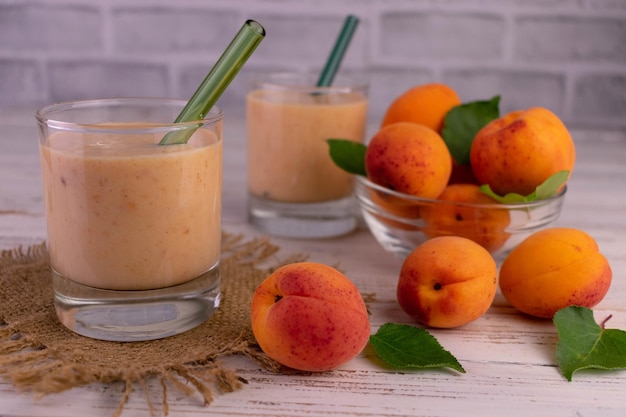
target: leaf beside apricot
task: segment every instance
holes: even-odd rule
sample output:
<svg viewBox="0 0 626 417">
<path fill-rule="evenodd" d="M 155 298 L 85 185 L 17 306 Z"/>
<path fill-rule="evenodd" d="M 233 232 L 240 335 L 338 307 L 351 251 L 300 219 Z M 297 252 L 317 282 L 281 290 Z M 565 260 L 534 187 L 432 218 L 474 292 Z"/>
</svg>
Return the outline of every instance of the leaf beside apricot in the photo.
<svg viewBox="0 0 626 417">
<path fill-rule="evenodd" d="M 457 164 L 465 165 L 470 163 L 470 149 L 474 138 L 477 132 L 490 122 L 496 119 L 500 116 L 499 107 L 500 96 L 498 95 L 489 100 L 468 102 L 454 107 L 446 114 L 441 134 L 452 156 Z"/>
<path fill-rule="evenodd" d="M 576 306 L 571 306 L 560 310 L 554 315 L 553 321 L 557 329 L 559 340 L 556 351 L 557 362 L 563 375 L 568 381 L 572 380 L 574 372 L 585 369 L 602 369 L 607 370 L 626 369 L 626 331 L 615 329 L 604 329 L 606 320 L 600 325 L 595 322 L 592 309 Z"/>
<path fill-rule="evenodd" d="M 370 336 L 370 343 L 380 358 L 387 363 L 395 368 L 408 369 L 415 369 L 447 367 L 462 373 L 466 372 L 456 358 L 448 351 L 444 349 L 434 336 L 424 329 L 413 326 L 391 323 L 385 323 L 375 334 Z"/>
<path fill-rule="evenodd" d="M 557 194 L 560 189 L 568 181 L 570 170 L 562 170 L 547 178 L 543 183 L 536 187 L 535 191 L 526 196 L 515 193 L 509 193 L 503 196 L 501 196 L 495 193 L 488 184 L 480 186 L 480 190 L 497 201 L 503 204 L 528 203 L 533 201 L 550 198 Z"/>
<path fill-rule="evenodd" d="M 365 165 L 365 154 L 367 147 L 361 143 L 344 139 L 326 139 L 329 146 L 329 154 L 334 163 L 340 168 L 349 173 L 357 175 L 366 176 Z"/>
</svg>

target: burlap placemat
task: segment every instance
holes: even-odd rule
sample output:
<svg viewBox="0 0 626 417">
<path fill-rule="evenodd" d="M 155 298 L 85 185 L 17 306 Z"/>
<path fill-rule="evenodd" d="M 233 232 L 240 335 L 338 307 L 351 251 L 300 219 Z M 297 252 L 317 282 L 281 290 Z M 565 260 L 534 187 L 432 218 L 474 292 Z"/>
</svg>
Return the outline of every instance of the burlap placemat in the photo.
<svg viewBox="0 0 626 417">
<path fill-rule="evenodd" d="M 225 393 L 240 388 L 245 381 L 237 373 L 220 363 L 219 358 L 229 355 L 245 355 L 265 368 L 277 370 L 280 366 L 268 358 L 257 346 L 250 328 L 250 302 L 254 289 L 275 267 L 306 258 L 298 254 L 274 263 L 273 268 L 258 267 L 277 253 L 279 248 L 264 238 L 246 239 L 240 236 L 225 235 L 223 239 L 223 255 L 220 267 L 222 282 L 222 300 L 218 311 L 204 324 L 183 334 L 155 341 L 122 343 L 93 340 L 73 333 L 58 322 L 54 310 L 49 264 L 45 244 L 2 251 L 0 258 L 0 374 L 9 379 L 16 388 L 32 391 L 38 396 L 61 392 L 76 387 L 98 382 L 107 384 L 123 382 L 125 388 L 114 416 L 119 416 L 133 391 L 138 388 L 145 394 L 152 416 L 156 411 L 147 393 L 147 382 L 154 380 L 161 386 L 163 414 L 168 414 L 168 389 L 174 389 L 189 395 L 198 391 L 207 405 L 212 401 L 214 393 Z"/>
</svg>

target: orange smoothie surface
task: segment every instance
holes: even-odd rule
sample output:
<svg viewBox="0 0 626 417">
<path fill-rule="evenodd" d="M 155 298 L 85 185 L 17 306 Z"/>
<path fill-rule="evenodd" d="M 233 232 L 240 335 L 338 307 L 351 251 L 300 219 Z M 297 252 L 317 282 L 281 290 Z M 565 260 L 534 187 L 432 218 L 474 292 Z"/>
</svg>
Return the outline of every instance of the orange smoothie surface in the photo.
<svg viewBox="0 0 626 417">
<path fill-rule="evenodd" d="M 247 96 L 248 177 L 249 192 L 256 196 L 276 201 L 302 203 L 331 201 L 349 196 L 353 189 L 353 176 L 338 168 L 330 158 L 327 139 L 334 138 L 364 142 L 368 101 L 362 93 L 328 94 L 313 95 L 309 93 L 262 90 L 255 90 Z"/>
<path fill-rule="evenodd" d="M 208 130 L 198 129 L 186 145 L 157 145 L 164 133 L 145 134 L 102 134 L 71 132 L 58 132 L 51 135 L 40 150 L 51 264 L 59 274 L 73 281 L 93 287 L 120 290 L 140 290 L 166 287 L 190 281 L 218 264 L 220 254 L 221 224 L 222 141 Z"/>
</svg>

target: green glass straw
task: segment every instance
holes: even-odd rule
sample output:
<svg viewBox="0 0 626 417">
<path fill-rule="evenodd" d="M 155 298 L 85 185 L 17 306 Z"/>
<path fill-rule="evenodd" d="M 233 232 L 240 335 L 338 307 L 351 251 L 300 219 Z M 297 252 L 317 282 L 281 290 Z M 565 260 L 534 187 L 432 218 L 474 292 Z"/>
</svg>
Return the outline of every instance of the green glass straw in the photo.
<svg viewBox="0 0 626 417">
<path fill-rule="evenodd" d="M 336 74 L 358 24 L 360 19 L 353 15 L 348 15 L 344 21 L 343 27 L 339 34 L 335 44 L 330 54 L 319 78 L 317 84 L 318 87 L 326 87 L 331 85 Z"/>
<path fill-rule="evenodd" d="M 265 36 L 265 31 L 262 25 L 253 20 L 247 20 L 214 66 L 200 85 L 176 119 L 173 123 L 181 123 L 202 120 L 213 106 Z M 196 128 L 187 128 L 182 130 L 170 132 L 163 137 L 159 144 L 161 145 L 182 144 L 187 142 Z"/>
</svg>

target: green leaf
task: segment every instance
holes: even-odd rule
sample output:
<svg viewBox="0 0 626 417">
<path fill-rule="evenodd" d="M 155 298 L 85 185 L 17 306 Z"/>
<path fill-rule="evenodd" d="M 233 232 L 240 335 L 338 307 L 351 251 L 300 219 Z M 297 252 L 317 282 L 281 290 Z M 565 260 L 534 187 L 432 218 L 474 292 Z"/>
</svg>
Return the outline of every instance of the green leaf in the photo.
<svg viewBox="0 0 626 417">
<path fill-rule="evenodd" d="M 563 170 L 554 174 L 548 178 L 541 184 L 536 188 L 535 195 L 535 199 L 537 200 L 549 198 L 557 194 L 560 189 L 567 181 L 569 177 L 570 171 L 568 170 Z"/>
<path fill-rule="evenodd" d="M 559 310 L 554 316 L 553 321 L 557 329 L 559 340 L 556 350 L 557 363 L 563 375 L 568 381 L 572 380 L 573 373 L 579 370 L 592 368 L 609 370 L 626 368 L 626 332 L 618 329 L 605 329 L 604 325 L 610 316 L 600 326 L 595 322 L 592 310 L 584 307 L 572 306 Z"/>
<path fill-rule="evenodd" d="M 444 119 L 444 125 L 441 133 L 443 138 L 446 143 L 451 154 L 456 162 L 461 165 L 470 163 L 470 149 L 476 133 L 491 121 L 499 117 L 499 107 L 500 95 L 493 97 L 491 100 L 470 102 L 458 105 L 449 110 Z"/>
<path fill-rule="evenodd" d="M 497 201 L 503 204 L 507 204 L 522 203 L 528 202 L 527 198 L 534 194 L 534 192 L 530 195 L 526 197 L 516 193 L 509 193 L 504 196 L 501 196 L 495 193 L 488 184 L 483 184 L 479 188 L 482 192 L 491 197 Z"/>
<path fill-rule="evenodd" d="M 364 144 L 357 142 L 344 139 L 327 139 L 330 155 L 333 161 L 336 165 L 349 173 L 364 176 L 366 175 L 365 166 L 365 153 L 367 148 Z"/>
<path fill-rule="evenodd" d="M 554 174 L 548 178 L 531 193 L 525 196 L 515 193 L 509 193 L 503 196 L 501 196 L 495 193 L 488 184 L 479 186 L 481 191 L 499 202 L 503 204 L 526 203 L 538 200 L 549 198 L 557 194 L 561 187 L 565 184 L 568 179 L 570 171 L 568 170 L 563 170 Z"/>
<path fill-rule="evenodd" d="M 415 326 L 387 323 L 380 327 L 376 334 L 370 336 L 370 343 L 380 358 L 395 368 L 413 369 L 448 367 L 464 373 L 466 372 L 455 357 L 441 346 L 437 339 L 426 330 Z"/>
</svg>

